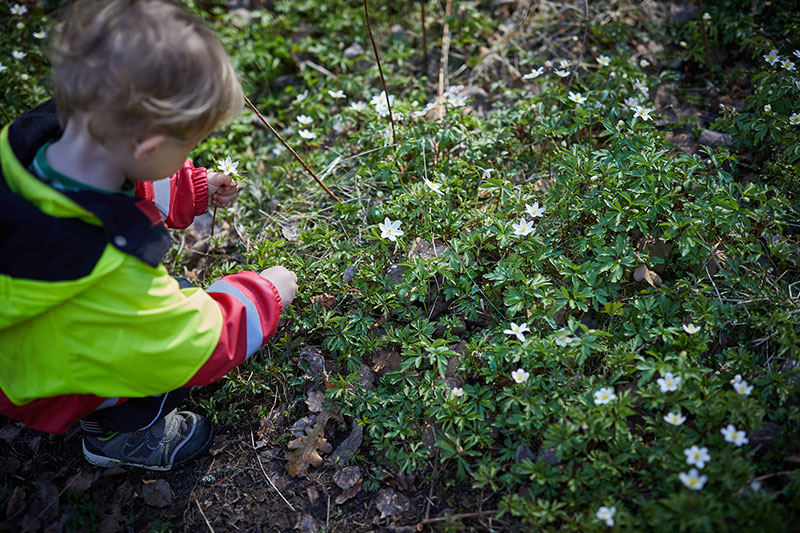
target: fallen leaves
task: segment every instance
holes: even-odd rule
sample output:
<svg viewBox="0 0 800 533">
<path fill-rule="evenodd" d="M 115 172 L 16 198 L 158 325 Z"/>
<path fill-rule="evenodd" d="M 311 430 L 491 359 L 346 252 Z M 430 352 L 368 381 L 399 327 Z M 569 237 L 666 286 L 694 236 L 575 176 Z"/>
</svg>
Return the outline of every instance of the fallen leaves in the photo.
<svg viewBox="0 0 800 533">
<path fill-rule="evenodd" d="M 292 477 L 306 477 L 310 466 L 318 467 L 322 465 L 323 461 L 321 453 L 331 453 L 332 447 L 325 437 L 325 423 L 331 418 L 332 413 L 323 409 L 317 417 L 316 421 L 313 425 L 306 427 L 305 434 L 288 443 L 289 450 L 285 456 L 287 462 L 286 466 L 288 474 Z"/>
<path fill-rule="evenodd" d="M 156 479 L 154 480 L 142 480 L 141 496 L 145 504 L 153 507 L 162 508 L 168 507 L 172 502 L 172 490 L 168 482 L 163 479 Z"/>
</svg>

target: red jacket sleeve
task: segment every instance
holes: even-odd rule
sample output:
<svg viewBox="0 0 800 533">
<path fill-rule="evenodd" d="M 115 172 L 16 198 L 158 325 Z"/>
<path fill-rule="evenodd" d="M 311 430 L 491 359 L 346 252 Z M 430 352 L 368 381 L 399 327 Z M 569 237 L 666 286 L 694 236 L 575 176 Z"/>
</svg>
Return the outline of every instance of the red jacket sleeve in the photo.
<svg viewBox="0 0 800 533">
<path fill-rule="evenodd" d="M 208 360 L 185 385 L 192 386 L 209 384 L 219 379 L 236 366 L 247 359 L 275 335 L 282 308 L 282 302 L 278 291 L 271 282 L 252 271 L 244 271 L 235 274 L 224 276 L 210 285 L 206 291 L 218 304 L 222 312 L 223 328 L 217 345 Z"/>
<path fill-rule="evenodd" d="M 170 177 L 155 181 L 136 182 L 135 194 L 139 197 L 146 199 L 156 205 L 168 227 L 180 229 L 188 227 L 193 221 L 195 217 L 206 212 L 208 208 L 208 189 L 207 172 L 205 168 L 195 168 L 188 158 L 181 169 Z"/>
</svg>

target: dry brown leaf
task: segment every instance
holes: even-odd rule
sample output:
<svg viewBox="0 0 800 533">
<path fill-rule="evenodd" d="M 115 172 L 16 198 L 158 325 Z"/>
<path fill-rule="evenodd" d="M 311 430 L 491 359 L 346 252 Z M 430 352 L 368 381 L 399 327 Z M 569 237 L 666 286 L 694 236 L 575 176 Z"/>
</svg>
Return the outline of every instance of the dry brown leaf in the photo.
<svg viewBox="0 0 800 533">
<path fill-rule="evenodd" d="M 400 355 L 396 348 L 392 347 L 386 348 L 380 350 L 373 360 L 373 364 L 372 369 L 378 377 L 381 377 L 388 372 L 393 371 L 398 369 L 400 365 Z"/>
<path fill-rule="evenodd" d="M 337 505 L 341 505 L 355 496 L 361 491 L 363 480 L 359 480 L 356 484 L 345 490 L 343 493 L 336 497 L 335 502 Z"/>
<path fill-rule="evenodd" d="M 323 309 L 330 310 L 336 307 L 337 302 L 334 296 L 328 293 L 321 293 L 323 294 L 313 296 L 309 299 L 311 304 L 319 304 Z"/>
<path fill-rule="evenodd" d="M 378 494 L 376 500 L 376 506 L 381 514 L 379 518 L 383 519 L 389 516 L 396 516 L 401 514 L 408 510 L 410 506 L 410 502 L 408 498 L 402 494 L 397 492 L 390 488 L 383 488 Z"/>
<path fill-rule="evenodd" d="M 150 506 L 161 508 L 169 506 L 172 502 L 173 497 L 171 488 L 168 482 L 163 479 L 157 479 L 153 480 L 142 480 L 141 495 L 144 503 Z"/>
<path fill-rule="evenodd" d="M 719 271 L 728 267 L 728 260 L 724 253 L 720 248 L 721 243 L 716 243 L 712 248 L 709 259 L 707 261 L 705 266 L 710 276 L 714 276 Z"/>
<path fill-rule="evenodd" d="M 353 456 L 363 440 L 363 427 L 358 421 L 354 421 L 351 432 L 348 436 L 336 449 L 331 457 L 333 462 L 340 465 L 345 463 Z"/>
<path fill-rule="evenodd" d="M 655 272 L 651 270 L 644 264 L 640 264 L 639 266 L 635 268 L 633 272 L 633 276 L 635 281 L 640 281 L 644 280 L 648 283 L 655 288 L 660 287 L 663 283 L 659 275 Z"/>
<path fill-rule="evenodd" d="M 542 178 L 534 182 L 534 190 L 538 192 L 544 192 L 548 190 L 550 186 L 552 186 L 555 180 L 552 178 Z"/>
<path fill-rule="evenodd" d="M 310 411 L 315 413 L 321 411 L 323 406 L 324 393 L 316 391 L 312 389 L 308 391 L 308 396 L 306 402 Z"/>
<path fill-rule="evenodd" d="M 331 453 L 332 447 L 325 439 L 325 424 L 332 414 L 326 410 L 322 410 L 314 425 L 306 428 L 306 434 L 288 443 L 289 450 L 285 455 L 287 462 L 287 473 L 292 477 L 306 477 L 310 466 L 318 467 L 322 465 L 323 459 L 320 453 Z"/>
</svg>

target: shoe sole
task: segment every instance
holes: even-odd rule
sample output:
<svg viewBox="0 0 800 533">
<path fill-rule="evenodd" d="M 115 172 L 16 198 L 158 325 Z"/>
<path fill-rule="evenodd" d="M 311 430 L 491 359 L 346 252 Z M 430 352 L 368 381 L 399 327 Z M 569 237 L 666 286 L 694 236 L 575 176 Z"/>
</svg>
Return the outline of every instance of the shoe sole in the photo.
<svg viewBox="0 0 800 533">
<path fill-rule="evenodd" d="M 159 466 L 161 465 L 150 465 L 134 462 L 130 462 L 95 454 L 87 450 L 85 440 L 82 443 L 82 447 L 84 456 L 89 463 L 96 466 L 104 468 L 108 468 L 116 466 L 132 466 L 154 471 L 169 471 L 173 468 L 191 460 L 206 452 L 212 441 L 215 435 L 215 428 L 212 426 L 209 436 L 201 449 L 202 451 L 194 455 L 184 459 L 171 465 Z"/>
</svg>

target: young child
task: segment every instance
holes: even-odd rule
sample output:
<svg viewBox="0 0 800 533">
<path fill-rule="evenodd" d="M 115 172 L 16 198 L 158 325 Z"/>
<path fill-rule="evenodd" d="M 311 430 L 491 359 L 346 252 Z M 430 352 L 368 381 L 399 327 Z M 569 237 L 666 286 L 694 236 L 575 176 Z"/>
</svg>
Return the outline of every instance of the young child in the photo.
<svg viewBox="0 0 800 533">
<path fill-rule="evenodd" d="M 165 224 L 183 228 L 211 205 L 229 206 L 237 192 L 229 177 L 194 167 L 185 159 L 201 138 L 233 118 L 242 106 L 241 88 L 229 59 L 210 28 L 172 0 L 79 0 L 55 34 L 50 51 L 55 99 L 27 112 L 0 132 L 0 413 L 40 430 L 59 434 L 80 419 L 85 457 L 95 466 L 130 465 L 165 471 L 206 451 L 213 437 L 213 425 L 199 414 L 175 411 L 189 387 L 214 382 L 258 350 L 275 334 L 282 309 L 291 303 L 297 290 L 296 275 L 281 266 L 224 276 L 206 289 L 182 288 L 160 262 L 171 245 Z"/>
</svg>

